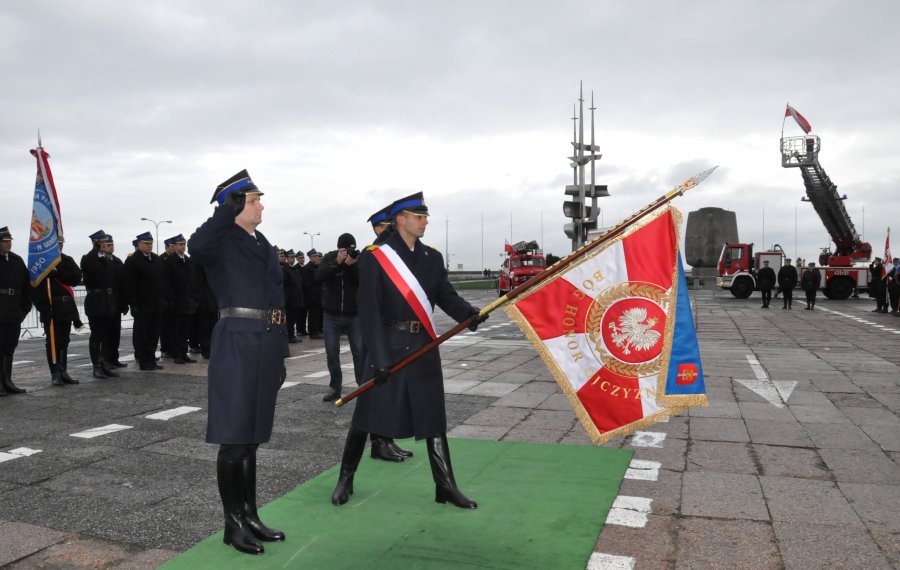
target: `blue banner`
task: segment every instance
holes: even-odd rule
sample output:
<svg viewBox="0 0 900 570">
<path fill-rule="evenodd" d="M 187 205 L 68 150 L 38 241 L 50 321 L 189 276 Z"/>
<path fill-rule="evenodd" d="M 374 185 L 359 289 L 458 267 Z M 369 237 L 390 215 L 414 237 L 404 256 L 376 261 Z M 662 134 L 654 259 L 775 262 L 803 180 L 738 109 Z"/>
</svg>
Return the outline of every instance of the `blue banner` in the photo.
<svg viewBox="0 0 900 570">
<path fill-rule="evenodd" d="M 32 286 L 36 286 L 60 261 L 60 250 L 59 237 L 60 227 L 59 210 L 49 166 L 45 159 L 50 156 L 40 148 L 31 151 L 37 160 L 37 173 L 29 238 L 28 267 Z"/>
</svg>

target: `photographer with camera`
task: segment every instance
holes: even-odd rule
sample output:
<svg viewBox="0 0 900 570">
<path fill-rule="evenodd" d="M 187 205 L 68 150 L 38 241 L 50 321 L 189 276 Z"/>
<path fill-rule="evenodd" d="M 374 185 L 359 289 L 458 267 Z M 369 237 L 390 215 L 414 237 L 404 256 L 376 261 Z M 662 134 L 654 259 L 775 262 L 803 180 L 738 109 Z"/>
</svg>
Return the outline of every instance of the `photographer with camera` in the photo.
<svg viewBox="0 0 900 570">
<path fill-rule="evenodd" d="M 357 315 L 357 293 L 359 286 L 358 269 L 356 265 L 359 254 L 354 237 L 347 232 L 338 237 L 337 250 L 326 253 L 315 274 L 315 280 L 322 288 L 323 327 L 327 364 L 330 375 L 329 393 L 323 397 L 323 401 L 333 401 L 341 397 L 342 375 L 340 360 L 340 336 L 345 333 L 349 340 L 357 384 L 362 368 L 362 338 Z"/>
</svg>

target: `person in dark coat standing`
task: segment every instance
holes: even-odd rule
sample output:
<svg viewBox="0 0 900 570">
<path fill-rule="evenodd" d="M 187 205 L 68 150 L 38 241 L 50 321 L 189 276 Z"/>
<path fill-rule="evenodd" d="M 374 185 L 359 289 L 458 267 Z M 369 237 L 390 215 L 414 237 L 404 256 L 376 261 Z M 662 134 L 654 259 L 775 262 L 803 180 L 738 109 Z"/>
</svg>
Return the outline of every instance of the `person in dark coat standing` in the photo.
<svg viewBox="0 0 900 570">
<path fill-rule="evenodd" d="M 299 249 L 296 253 L 296 263 L 292 268 L 295 274 L 295 280 L 297 285 L 300 289 L 303 300 L 303 305 L 296 310 L 296 333 L 298 337 L 308 335 L 307 324 L 306 292 L 308 288 L 305 282 L 306 278 L 306 273 L 304 269 L 305 265 L 305 254 Z"/>
<path fill-rule="evenodd" d="M 370 432 L 371 449 L 370 456 L 374 459 L 396 462 L 402 462 L 407 458 L 413 456 L 413 452 L 400 447 L 392 438 Z M 374 245 L 380 244 L 387 240 L 393 232 L 392 221 L 390 214 L 391 204 L 371 216 L 367 221 L 372 224 L 373 231 L 375 235 Z M 364 343 L 361 358 L 362 363 L 366 360 Z M 361 378 L 362 382 L 369 379 Z"/>
<path fill-rule="evenodd" d="M 814 263 L 810 262 L 806 270 L 804 270 L 800 280 L 801 288 L 805 291 L 807 304 L 806 310 L 813 310 L 815 306 L 816 297 L 821 281 L 821 275 L 818 269 L 816 269 Z"/>
<path fill-rule="evenodd" d="M 359 277 L 357 263 L 359 252 L 356 247 L 355 239 L 349 232 L 339 235 L 337 243 L 338 249 L 326 253 L 313 278 L 322 286 L 323 326 L 327 366 L 330 375 L 329 392 L 323 396 L 323 401 L 329 402 L 340 398 L 343 378 L 340 360 L 340 337 L 346 334 L 351 351 L 356 384 L 361 384 L 362 362 L 362 339 L 357 316 L 357 294 L 359 287 Z"/>
<path fill-rule="evenodd" d="M 896 316 L 900 316 L 900 271 L 898 271 L 898 263 L 900 259 L 894 257 L 891 270 L 887 273 L 886 278 L 888 297 L 890 304 L 890 313 Z"/>
<path fill-rule="evenodd" d="M 297 333 L 299 316 L 304 304 L 303 297 L 303 289 L 302 278 L 296 266 L 296 253 L 291 249 L 285 252 L 285 259 L 282 264 L 283 278 L 283 285 L 286 303 L 288 339 L 290 343 L 300 343 L 302 340 Z"/>
<path fill-rule="evenodd" d="M 245 553 L 260 554 L 265 551 L 261 541 L 280 541 L 286 539 L 283 532 L 269 528 L 259 520 L 256 501 L 256 455 L 258 445 L 269 441 L 272 432 L 277 393 L 285 377 L 284 358 L 289 355 L 285 322 L 282 274 L 274 248 L 257 228 L 262 219 L 261 193 L 245 169 L 216 187 L 212 202 L 219 203 L 212 216 L 190 237 L 189 245 L 194 261 L 203 266 L 219 308 L 219 320 L 214 327 L 208 375 L 208 418 L 206 442 L 220 445 L 217 458 L 217 480 L 225 517 L 224 542 Z"/>
<path fill-rule="evenodd" d="M 116 287 L 115 292 L 117 307 L 117 313 L 111 321 L 110 334 L 105 350 L 104 356 L 108 364 L 115 368 L 124 368 L 128 365 L 119 360 L 120 355 L 121 323 L 122 318 L 129 310 L 124 288 L 124 265 L 122 260 L 115 255 L 115 243 L 112 235 L 107 234 L 105 240 L 101 245 L 101 249 L 114 269 Z"/>
<path fill-rule="evenodd" d="M 166 302 L 163 291 L 163 261 L 153 251 L 153 238 L 149 231 L 136 237 L 138 251 L 129 257 L 124 264 L 124 272 L 126 293 L 133 319 L 133 327 L 132 340 L 135 354 L 140 370 L 149 371 L 163 369 L 161 365 L 157 364 L 155 355 L 162 324 L 162 316 L 166 306 Z"/>
<path fill-rule="evenodd" d="M 12 237 L 7 226 L 0 228 L 0 397 L 27 392 L 26 390 L 18 387 L 12 381 L 12 365 L 14 353 L 21 333 L 21 323 L 28 315 L 32 307 L 31 296 L 30 277 L 24 260 L 12 251 Z"/>
<path fill-rule="evenodd" d="M 188 355 L 190 326 L 198 304 L 193 287 L 193 273 L 191 269 L 192 261 L 185 253 L 186 241 L 183 235 L 179 234 L 166 241 L 171 241 L 172 249 L 163 264 L 163 287 L 166 300 L 166 315 L 163 321 L 169 332 L 168 336 L 170 349 L 175 364 L 183 364 L 197 362 Z"/>
<path fill-rule="evenodd" d="M 772 290 L 775 286 L 776 282 L 776 275 L 773 269 L 769 265 L 769 260 L 763 260 L 763 266 L 759 271 L 757 277 L 757 285 L 761 292 L 763 304 L 761 308 L 768 308 L 772 297 Z"/>
<path fill-rule="evenodd" d="M 198 293 L 198 305 L 195 317 L 194 329 L 196 337 L 197 346 L 203 359 L 209 360 L 210 356 L 212 331 L 218 319 L 218 308 L 216 300 L 209 285 L 206 272 L 202 265 L 196 262 L 191 264 L 194 275 L 195 289 Z"/>
<path fill-rule="evenodd" d="M 869 289 L 872 295 L 876 300 L 876 309 L 871 312 L 887 313 L 888 311 L 886 280 L 884 276 L 882 261 L 881 257 L 876 257 L 873 263 L 869 265 L 870 275 Z"/>
<path fill-rule="evenodd" d="M 777 281 L 783 295 L 784 302 L 783 309 L 791 309 L 793 291 L 797 284 L 798 280 L 798 276 L 797 269 L 791 263 L 790 258 L 785 258 L 785 263 L 780 269 L 777 276 Z"/>
<path fill-rule="evenodd" d="M 67 354 L 73 322 L 79 319 L 78 310 L 74 297 L 73 288 L 81 283 L 82 273 L 74 259 L 63 252 L 64 237 L 59 236 L 60 261 L 45 277 L 34 286 L 32 297 L 35 306 L 38 310 L 45 333 L 46 356 L 51 373 L 51 383 L 55 386 L 80 383 L 67 373 Z M 53 325 L 53 341 L 51 341 L 51 321 Z M 50 284 L 50 295 L 48 295 L 48 280 Z M 111 374 L 117 376 L 116 372 Z"/>
<path fill-rule="evenodd" d="M 353 478 L 363 451 L 367 434 L 375 433 L 394 438 L 414 437 L 425 440 L 435 486 L 435 501 L 465 508 L 477 508 L 477 503 L 464 495 L 457 486 L 451 464 L 446 434 L 447 425 L 440 355 L 436 348 L 391 376 L 390 367 L 436 338 L 431 315 L 435 304 L 457 322 L 478 316 L 479 311 L 459 296 L 449 282 L 442 255 L 420 241 L 428 222 L 428 211 L 421 192 L 393 203 L 390 214 L 395 218 L 395 231 L 380 245 L 369 246 L 359 259 L 360 284 L 358 297 L 359 317 L 367 354 L 363 375 L 381 385 L 359 396 L 345 445 L 338 482 L 331 498 L 334 505 L 346 504 L 353 492 Z M 397 287 L 409 288 L 416 293 L 409 301 Z M 481 319 L 476 318 L 470 326 L 474 331 Z M 398 274 L 403 276 L 399 282 L 391 279 Z"/>
<path fill-rule="evenodd" d="M 308 262 L 304 268 L 304 285 L 306 288 L 304 292 L 304 297 L 306 302 L 307 316 L 307 329 L 310 339 L 323 339 L 322 284 L 316 281 L 315 276 L 322 259 L 322 254 L 314 248 L 307 252 Z"/>
<path fill-rule="evenodd" d="M 90 333 L 88 345 L 94 378 L 101 379 L 111 377 L 107 372 L 115 366 L 107 360 L 112 351 L 110 346 L 114 340 L 114 322 L 120 322 L 119 302 L 117 298 L 121 295 L 118 268 L 103 248 L 109 237 L 102 229 L 89 236 L 92 244 L 92 250 L 82 256 L 80 264 L 86 293 L 84 309 L 89 321 Z"/>
</svg>

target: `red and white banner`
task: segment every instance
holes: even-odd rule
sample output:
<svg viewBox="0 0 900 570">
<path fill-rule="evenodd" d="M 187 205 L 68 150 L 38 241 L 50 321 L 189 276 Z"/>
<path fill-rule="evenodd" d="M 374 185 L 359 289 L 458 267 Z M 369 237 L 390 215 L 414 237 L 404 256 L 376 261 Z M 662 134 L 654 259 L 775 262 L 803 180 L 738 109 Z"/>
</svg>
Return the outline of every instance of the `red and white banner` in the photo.
<svg viewBox="0 0 900 570">
<path fill-rule="evenodd" d="M 519 298 L 506 311 L 523 329 L 542 357 L 594 442 L 601 443 L 656 422 L 691 405 L 707 405 L 699 355 L 686 291 L 682 291 L 688 325 L 682 326 L 682 333 L 676 332 L 676 307 L 678 303 L 678 284 L 685 282 L 680 267 L 677 227 L 681 215 L 673 208 L 667 208 L 636 225 L 598 250 L 573 263 L 571 268 Z M 671 361 L 673 336 L 684 340 Z M 685 395 L 668 396 L 666 390 L 668 376 L 674 389 Z"/>
<path fill-rule="evenodd" d="M 883 270 L 882 279 L 893 269 L 893 258 L 890 249 L 890 228 L 887 228 L 887 234 L 885 244 L 884 254 L 883 261 Z"/>
<path fill-rule="evenodd" d="M 798 111 L 788 104 L 787 104 L 785 113 L 785 117 L 793 117 L 794 119 L 804 132 L 808 134 L 811 130 L 811 125 Z"/>
</svg>

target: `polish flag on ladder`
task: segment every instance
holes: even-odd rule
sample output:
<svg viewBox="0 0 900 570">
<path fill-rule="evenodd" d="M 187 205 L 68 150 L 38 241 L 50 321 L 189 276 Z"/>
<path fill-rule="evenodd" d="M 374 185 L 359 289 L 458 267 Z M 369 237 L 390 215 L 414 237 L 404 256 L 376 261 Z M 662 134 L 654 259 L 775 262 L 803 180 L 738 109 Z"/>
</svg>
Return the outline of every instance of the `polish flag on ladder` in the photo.
<svg viewBox="0 0 900 570">
<path fill-rule="evenodd" d="M 811 130 L 811 126 L 809 122 L 798 111 L 788 104 L 787 104 L 785 113 L 785 117 L 792 117 L 803 130 L 808 134 Z"/>
</svg>

